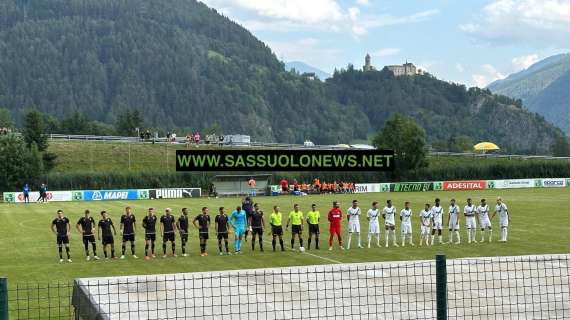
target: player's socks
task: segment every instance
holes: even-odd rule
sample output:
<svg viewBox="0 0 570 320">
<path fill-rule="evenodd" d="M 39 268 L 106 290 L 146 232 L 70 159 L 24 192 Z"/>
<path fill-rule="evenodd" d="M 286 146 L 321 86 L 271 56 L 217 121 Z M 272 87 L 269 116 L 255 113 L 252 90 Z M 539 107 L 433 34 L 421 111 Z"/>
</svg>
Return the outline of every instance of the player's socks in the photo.
<svg viewBox="0 0 570 320">
<path fill-rule="evenodd" d="M 274 252 L 276 249 L 276 240 L 275 237 L 272 241 L 272 246 Z"/>
<path fill-rule="evenodd" d="M 394 230 L 392 230 L 393 242 L 395 246 L 397 246 L 396 231 Z"/>
<path fill-rule="evenodd" d="M 451 245 L 453 242 L 453 231 L 451 230 L 449 230 L 448 239 L 448 241 Z"/>
<path fill-rule="evenodd" d="M 104 250 L 104 257 L 107 258 L 108 258 L 107 250 L 105 248 Z"/>
<path fill-rule="evenodd" d="M 263 251 L 263 244 L 261 234 L 259 238 L 259 243 L 260 251 Z"/>
<path fill-rule="evenodd" d="M 176 250 L 176 247 L 174 242 L 173 241 L 171 246 L 172 250 L 172 254 L 175 255 L 176 253 L 175 254 Z"/>
<path fill-rule="evenodd" d="M 319 237 L 317 236 L 315 236 L 315 247 L 318 251 L 320 249 L 319 246 Z"/>
<path fill-rule="evenodd" d="M 111 258 L 115 258 L 115 252 L 114 247 L 111 251 Z"/>
<path fill-rule="evenodd" d="M 504 240 L 506 243 L 508 236 L 508 228 L 504 228 Z"/>
<path fill-rule="evenodd" d="M 135 245 L 133 242 L 131 245 L 131 251 L 132 255 L 135 255 Z"/>
<path fill-rule="evenodd" d="M 389 242 L 389 231 L 386 231 L 385 236 L 385 241 L 386 247 L 388 246 Z"/>
<path fill-rule="evenodd" d="M 300 245 L 300 247 L 303 247 L 303 239 L 301 238 L 299 239 Z"/>
<path fill-rule="evenodd" d="M 166 243 L 163 243 L 162 250 L 163 248 L 163 255 L 166 255 Z"/>
<path fill-rule="evenodd" d="M 229 243 L 226 239 L 225 241 L 225 245 L 226 253 L 229 253 Z"/>
<path fill-rule="evenodd" d="M 440 235 L 438 236 L 439 244 L 443 244 L 444 242 L 443 241 L 443 237 L 444 236 Z"/>
<path fill-rule="evenodd" d="M 309 236 L 308 240 L 308 244 L 307 249 L 310 249 L 311 245 L 312 236 Z"/>
<path fill-rule="evenodd" d="M 222 243 L 221 239 L 218 240 L 218 245 L 219 251 L 220 253 L 224 252 L 222 250 Z"/>
<path fill-rule="evenodd" d="M 89 251 L 88 244 L 86 241 L 84 244 L 84 249 L 87 257 L 88 255 L 89 257 Z"/>
<path fill-rule="evenodd" d="M 94 241 L 92 244 L 93 255 L 96 257 L 97 257 L 96 244 Z"/>
<path fill-rule="evenodd" d="M 493 242 L 492 241 L 493 230 L 489 230 L 489 242 Z"/>
<path fill-rule="evenodd" d="M 412 237 L 412 234 L 409 234 L 409 243 L 411 246 L 415 246 L 414 245 Z"/>
<path fill-rule="evenodd" d="M 151 243 L 151 254 L 154 255 L 155 253 L 155 244 L 153 240 Z"/>
<path fill-rule="evenodd" d="M 122 248 L 122 255 L 124 256 L 126 249 L 126 247 L 123 243 Z"/>
<path fill-rule="evenodd" d="M 145 244 L 145 257 L 148 257 L 148 253 L 149 245 L 147 244 Z"/>
<path fill-rule="evenodd" d="M 72 259 L 70 257 L 70 248 L 68 247 L 66 247 L 66 254 L 68 259 Z"/>
<path fill-rule="evenodd" d="M 252 250 L 253 252 L 255 248 L 255 239 L 252 238 L 251 246 Z"/>
<path fill-rule="evenodd" d="M 352 234 L 350 233 L 348 234 L 347 249 L 350 249 L 351 245 Z"/>
<path fill-rule="evenodd" d="M 62 252 L 62 247 L 60 247 L 62 246 L 58 247 L 59 255 L 60 259 L 63 259 Z"/>
<path fill-rule="evenodd" d="M 295 244 L 294 236 L 291 240 L 291 249 L 294 249 L 294 242 Z"/>
<path fill-rule="evenodd" d="M 484 237 L 484 232 L 485 232 L 483 228 L 481 231 L 481 242 L 484 242 L 485 238 Z"/>
<path fill-rule="evenodd" d="M 358 245 L 359 248 L 362 248 L 361 241 L 360 233 L 357 233 Z"/>
<path fill-rule="evenodd" d="M 282 251 L 284 251 L 284 243 L 282 239 L 279 240 L 280 246 Z"/>
<path fill-rule="evenodd" d="M 456 244 L 460 244 L 461 240 L 460 233 L 457 229 L 455 232 L 457 240 Z"/>
</svg>

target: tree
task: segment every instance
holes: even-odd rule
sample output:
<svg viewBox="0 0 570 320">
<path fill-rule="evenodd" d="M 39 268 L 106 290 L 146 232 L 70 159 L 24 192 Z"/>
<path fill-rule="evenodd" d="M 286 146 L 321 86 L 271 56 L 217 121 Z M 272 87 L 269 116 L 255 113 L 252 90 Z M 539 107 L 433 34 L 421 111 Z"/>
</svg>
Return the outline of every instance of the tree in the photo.
<svg viewBox="0 0 570 320">
<path fill-rule="evenodd" d="M 142 129 L 143 123 L 143 119 L 138 110 L 132 110 L 134 111 L 127 110 L 119 115 L 115 126 L 118 134 L 128 136 L 132 136 L 137 134 L 137 128 Z"/>
<path fill-rule="evenodd" d="M 5 108 L 0 108 L 0 128 L 13 128 L 14 126 L 14 124 L 12 116 L 10 110 L 9 110 Z"/>
<path fill-rule="evenodd" d="M 551 149 L 553 156 L 558 157 L 569 157 L 570 155 L 570 142 L 567 136 L 561 134 L 556 137 Z"/>
<path fill-rule="evenodd" d="M 45 151 L 48 145 L 47 138 L 45 134 L 45 124 L 43 119 L 43 115 L 39 112 L 34 110 L 29 112 L 25 115 L 24 122 L 23 135 L 26 145 L 30 148 L 35 144 L 40 152 Z"/>
<path fill-rule="evenodd" d="M 400 174 L 409 170 L 413 170 L 427 166 L 426 136 L 424 129 L 417 124 L 414 119 L 398 113 L 396 113 L 387 120 L 384 126 L 373 140 L 373 144 L 376 148 L 383 149 L 393 149 L 395 153 L 396 169 L 396 174 Z"/>
<path fill-rule="evenodd" d="M 19 190 L 24 183 L 34 183 L 38 180 L 43 171 L 42 155 L 38 150 L 36 144 L 32 144 L 31 147 L 27 147 L 27 143 L 21 138 L 15 135 L 5 135 L 0 137 L 0 191 Z"/>
</svg>

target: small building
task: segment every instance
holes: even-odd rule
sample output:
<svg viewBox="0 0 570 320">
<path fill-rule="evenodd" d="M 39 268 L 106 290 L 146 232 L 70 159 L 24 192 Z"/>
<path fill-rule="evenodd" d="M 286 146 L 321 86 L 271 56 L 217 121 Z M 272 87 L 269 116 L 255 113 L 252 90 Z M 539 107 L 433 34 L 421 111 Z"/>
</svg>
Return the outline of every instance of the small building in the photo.
<svg viewBox="0 0 570 320">
<path fill-rule="evenodd" d="M 386 68 L 392 72 L 395 76 L 402 76 L 407 75 L 405 76 L 415 75 L 419 74 L 418 70 L 414 64 L 412 63 L 406 62 L 405 64 L 401 65 L 394 65 L 386 66 Z"/>
</svg>

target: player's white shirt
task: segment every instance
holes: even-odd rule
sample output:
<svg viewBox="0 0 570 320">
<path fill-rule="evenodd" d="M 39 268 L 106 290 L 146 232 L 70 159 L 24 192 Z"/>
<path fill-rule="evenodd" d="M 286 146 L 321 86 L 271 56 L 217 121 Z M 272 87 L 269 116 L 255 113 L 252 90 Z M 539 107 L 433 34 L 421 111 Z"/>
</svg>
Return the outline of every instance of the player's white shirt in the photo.
<svg viewBox="0 0 570 320">
<path fill-rule="evenodd" d="M 504 227 L 508 226 L 508 209 L 505 203 L 501 203 L 500 205 L 498 204 L 496 205 L 495 210 L 495 211 L 499 213 L 500 223 L 500 225 Z"/>
<path fill-rule="evenodd" d="M 380 215 L 379 209 L 371 209 L 373 208 L 369 209 L 367 213 L 367 217 L 371 220 L 369 220 L 369 233 L 372 234 L 379 234 L 380 232 L 378 216 Z"/>
<path fill-rule="evenodd" d="M 443 207 L 439 206 L 440 207 L 434 206 L 431 208 L 432 216 L 435 224 L 436 223 L 442 224 L 443 218 Z"/>
<path fill-rule="evenodd" d="M 402 224 L 411 224 L 412 209 L 404 209 L 406 208 L 402 209 L 400 213 L 400 217 L 402 218 Z"/>
<path fill-rule="evenodd" d="M 383 214 L 385 217 L 385 224 L 390 225 L 395 225 L 395 216 L 396 208 L 393 206 L 389 208 L 386 205 L 383 210 Z"/>
<path fill-rule="evenodd" d="M 477 211 L 479 215 L 480 220 L 489 219 L 489 210 L 488 205 L 483 206 L 479 205 L 477 208 Z"/>
<path fill-rule="evenodd" d="M 361 211 L 359 207 L 354 208 L 352 207 L 351 207 L 347 209 L 347 213 L 349 217 L 349 221 L 359 221 L 359 217 L 361 213 Z"/>
<path fill-rule="evenodd" d="M 456 205 L 448 207 L 450 208 L 448 212 L 450 216 L 449 217 L 449 228 L 452 229 L 458 230 L 459 229 L 459 225 L 458 223 L 459 221 L 460 207 Z"/>
<path fill-rule="evenodd" d="M 360 232 L 360 222 L 359 217 L 361 212 L 359 207 L 355 208 L 351 207 L 347 209 L 347 213 L 349 218 L 349 221 L 348 226 L 349 232 Z"/>
<path fill-rule="evenodd" d="M 421 234 L 424 235 L 428 235 L 432 218 L 432 214 L 431 210 L 427 210 L 427 212 L 425 209 L 420 212 L 421 228 Z"/>
<path fill-rule="evenodd" d="M 377 224 L 378 223 L 378 219 L 379 213 L 380 215 L 379 209 L 371 209 L 373 208 L 369 209 L 367 213 L 367 217 L 370 219 L 369 222 L 370 224 L 375 223 Z"/>
</svg>

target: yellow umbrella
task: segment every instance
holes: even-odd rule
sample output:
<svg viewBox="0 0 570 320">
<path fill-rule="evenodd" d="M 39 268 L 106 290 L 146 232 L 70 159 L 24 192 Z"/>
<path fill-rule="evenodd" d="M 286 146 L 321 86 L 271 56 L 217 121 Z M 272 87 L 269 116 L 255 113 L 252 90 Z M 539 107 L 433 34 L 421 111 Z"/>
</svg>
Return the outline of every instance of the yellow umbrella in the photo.
<svg viewBox="0 0 570 320">
<path fill-rule="evenodd" d="M 495 144 L 490 142 L 482 142 L 475 145 L 474 148 L 475 151 L 481 151 L 485 152 L 488 151 L 497 150 L 501 149 Z"/>
</svg>

